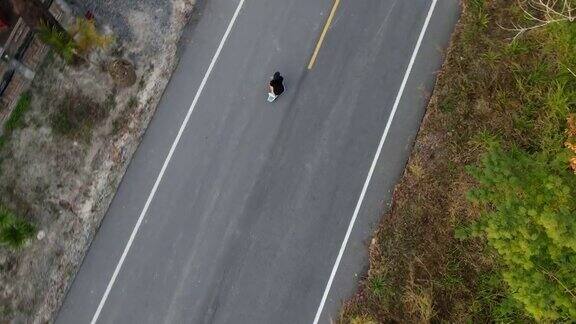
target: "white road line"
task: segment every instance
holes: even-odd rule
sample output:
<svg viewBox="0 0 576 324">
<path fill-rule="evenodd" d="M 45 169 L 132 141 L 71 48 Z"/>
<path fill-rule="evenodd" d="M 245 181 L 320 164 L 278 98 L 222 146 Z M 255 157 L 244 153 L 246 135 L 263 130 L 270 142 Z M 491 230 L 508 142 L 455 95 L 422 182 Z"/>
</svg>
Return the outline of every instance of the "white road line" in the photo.
<svg viewBox="0 0 576 324">
<path fill-rule="evenodd" d="M 120 259 L 106 288 L 105 292 L 91 321 L 91 324 L 95 324 L 99 317 L 103 307 L 113 286 L 138 231 L 157 190 L 170 161 L 195 107 L 219 56 L 224 45 L 234 25 L 245 0 L 240 1 L 223 36 L 217 49 L 205 74 L 191 104 L 186 116 L 181 125 L 177 135 L 174 141 L 159 173 L 153 187 L 143 208 L 136 224 L 125 247 Z"/>
<path fill-rule="evenodd" d="M 313 324 L 317 324 L 318 323 L 333 282 L 336 273 L 347 245 L 350 236 L 363 201 L 383 147 L 397 109 L 403 94 L 406 84 L 408 80 L 420 47 L 428 26 L 438 0 L 432 0 L 432 2 L 410 60 L 392 109 L 376 152 L 360 195 L 343 241 L 338 254 L 318 308 L 314 319 Z"/>
</svg>

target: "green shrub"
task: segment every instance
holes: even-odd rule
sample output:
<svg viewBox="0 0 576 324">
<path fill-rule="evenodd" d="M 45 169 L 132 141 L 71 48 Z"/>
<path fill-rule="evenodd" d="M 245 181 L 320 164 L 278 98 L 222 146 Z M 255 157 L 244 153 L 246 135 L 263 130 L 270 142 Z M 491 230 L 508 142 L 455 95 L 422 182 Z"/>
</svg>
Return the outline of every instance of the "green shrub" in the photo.
<svg viewBox="0 0 576 324">
<path fill-rule="evenodd" d="M 514 131 L 502 137 L 502 145 L 492 141 L 479 166 L 468 169 L 480 184 L 468 194 L 471 201 L 481 207 L 483 216 L 472 228 L 472 233 L 486 238 L 488 243 L 498 253 L 501 267 L 500 276 L 508 285 L 509 296 L 520 302 L 526 312 L 539 321 L 565 321 L 576 317 L 576 188 L 576 177 L 569 167 L 570 155 L 564 146 L 567 140 L 566 121 L 576 108 L 576 79 L 569 68 L 576 66 L 576 24 L 567 22 L 553 24 L 515 40 L 504 52 L 514 59 L 510 70 L 513 76 L 513 90 L 507 95 L 517 100 L 508 100 L 505 106 L 513 117 Z M 505 318 L 510 314 L 514 315 L 513 301 L 505 298 L 491 318 Z M 464 237 L 471 233 L 465 228 L 456 232 L 457 236 Z"/>
<path fill-rule="evenodd" d="M 391 286 L 389 278 L 386 278 L 385 274 L 374 274 L 369 276 L 367 282 L 367 286 L 373 297 L 379 302 L 387 301 L 391 299 L 394 294 L 394 290 Z"/>
<path fill-rule="evenodd" d="M 50 27 L 44 24 L 40 29 L 38 34 L 41 40 L 45 43 L 50 46 L 68 63 L 72 63 L 74 60 L 76 48 L 76 45 L 73 40 L 70 36 L 64 33 L 59 31 L 54 27 Z"/>
<path fill-rule="evenodd" d="M 0 206 L 0 244 L 8 247 L 14 249 L 22 247 L 30 237 L 34 234 L 35 230 L 34 226 L 28 222 L 15 216 L 13 213 L 4 207 Z"/>
<path fill-rule="evenodd" d="M 567 167 L 567 155 L 562 152 L 555 155 L 549 155 L 544 152 L 529 153 L 516 148 L 505 151 L 496 144 L 488 152 L 482 160 L 481 166 L 469 169 L 471 173 L 479 182 L 479 186 L 469 193 L 469 199 L 483 207 L 483 217 L 475 225 L 475 233 L 486 237 L 488 244 L 497 251 L 503 264 L 502 277 L 509 286 L 512 296 L 522 303 L 527 312 L 539 321 L 562 321 L 576 318 L 576 239 L 576 177 Z"/>
<path fill-rule="evenodd" d="M 4 126 L 4 130 L 8 135 L 14 130 L 23 126 L 23 119 L 25 112 L 29 109 L 31 100 L 31 95 L 27 92 L 22 94 L 17 103 L 14 109 L 6 122 Z"/>
</svg>

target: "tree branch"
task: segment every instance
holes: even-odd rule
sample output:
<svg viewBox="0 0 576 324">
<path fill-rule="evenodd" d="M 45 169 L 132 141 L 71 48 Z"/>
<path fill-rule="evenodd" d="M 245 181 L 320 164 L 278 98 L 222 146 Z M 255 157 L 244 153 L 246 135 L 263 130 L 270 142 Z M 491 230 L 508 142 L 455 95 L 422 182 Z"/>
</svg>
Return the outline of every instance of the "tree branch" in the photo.
<svg viewBox="0 0 576 324">
<path fill-rule="evenodd" d="M 576 21 L 576 16 L 573 12 L 574 10 L 569 1 L 571 0 L 518 0 L 519 7 L 527 19 L 536 23 L 530 26 L 513 25 L 511 28 L 501 27 L 506 30 L 516 32 L 515 36 L 511 39 L 514 41 L 520 36 L 526 32 L 546 26 L 550 24 L 557 23 L 565 21 L 572 22 Z M 560 5 L 557 3 L 561 1 Z"/>
</svg>

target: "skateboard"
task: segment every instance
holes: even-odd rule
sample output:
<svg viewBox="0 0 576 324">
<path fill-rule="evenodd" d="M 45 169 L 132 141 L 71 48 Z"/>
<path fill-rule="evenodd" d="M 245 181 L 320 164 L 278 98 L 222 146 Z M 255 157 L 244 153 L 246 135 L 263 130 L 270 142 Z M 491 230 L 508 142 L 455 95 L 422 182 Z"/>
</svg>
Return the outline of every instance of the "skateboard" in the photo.
<svg viewBox="0 0 576 324">
<path fill-rule="evenodd" d="M 267 102 L 268 101 L 270 103 L 274 102 L 274 101 L 286 91 L 286 87 L 284 85 L 284 90 L 280 95 L 276 95 L 272 92 L 268 92 Z"/>
<path fill-rule="evenodd" d="M 275 101 L 278 96 L 277 96 L 274 94 L 270 92 L 269 91 L 267 101 L 271 103 L 271 102 Z"/>
</svg>

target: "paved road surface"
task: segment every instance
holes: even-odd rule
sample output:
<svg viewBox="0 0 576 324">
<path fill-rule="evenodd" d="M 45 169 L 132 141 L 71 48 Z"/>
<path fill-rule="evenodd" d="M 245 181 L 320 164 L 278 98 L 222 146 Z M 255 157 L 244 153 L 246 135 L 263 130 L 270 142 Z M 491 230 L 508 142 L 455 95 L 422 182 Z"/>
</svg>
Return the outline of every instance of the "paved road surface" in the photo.
<svg viewBox="0 0 576 324">
<path fill-rule="evenodd" d="M 241 0 L 200 0 L 196 20 L 185 32 L 179 66 L 172 78 L 155 115 L 59 313 L 57 323 L 90 323 L 99 305 L 103 305 L 97 321 L 103 323 L 309 323 L 313 321 L 416 44 L 433 0 L 342 0 L 312 70 L 306 69 L 334 0 L 246 0 L 224 44 L 140 226 L 104 303 L 102 298 L 169 151 L 226 30 Z M 438 0 L 366 194 L 320 319 L 323 324 L 336 315 L 341 301 L 351 295 L 366 263 L 365 244 L 381 212 L 386 209 L 391 190 L 403 170 L 441 59 L 458 13 L 457 0 Z M 269 77 L 277 69 L 285 75 L 287 92 L 273 104 L 266 104 L 265 86 Z"/>
</svg>

